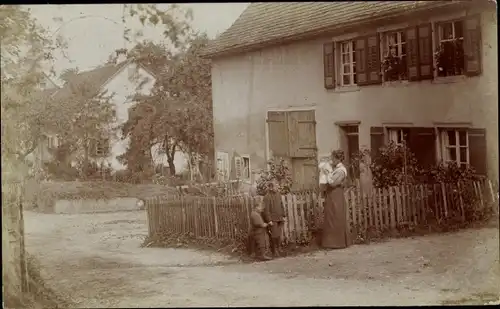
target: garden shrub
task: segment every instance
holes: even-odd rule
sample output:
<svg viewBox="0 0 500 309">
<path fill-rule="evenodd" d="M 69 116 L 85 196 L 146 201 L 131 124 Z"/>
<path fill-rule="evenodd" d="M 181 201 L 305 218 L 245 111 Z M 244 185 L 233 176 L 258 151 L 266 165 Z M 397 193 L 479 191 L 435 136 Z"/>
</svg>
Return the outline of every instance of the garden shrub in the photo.
<svg viewBox="0 0 500 309">
<path fill-rule="evenodd" d="M 288 194 L 291 190 L 292 182 L 293 182 L 289 166 L 284 159 L 273 159 L 268 162 L 269 165 L 267 170 L 263 170 L 259 173 L 259 177 L 257 181 L 257 195 L 265 195 L 268 191 L 270 183 L 274 180 L 278 181 L 279 187 L 279 192 L 282 194 Z"/>
</svg>

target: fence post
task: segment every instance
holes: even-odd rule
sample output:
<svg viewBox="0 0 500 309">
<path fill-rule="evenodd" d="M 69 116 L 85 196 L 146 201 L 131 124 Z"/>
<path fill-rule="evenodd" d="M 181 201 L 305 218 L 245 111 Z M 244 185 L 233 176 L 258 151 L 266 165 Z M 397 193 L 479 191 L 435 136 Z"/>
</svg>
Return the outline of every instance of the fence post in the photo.
<svg viewBox="0 0 500 309">
<path fill-rule="evenodd" d="M 212 200 L 213 207 L 214 219 L 215 232 L 215 236 L 217 239 L 219 235 L 219 231 L 218 218 L 217 209 L 216 205 L 217 201 L 216 197 L 213 197 Z"/>
<path fill-rule="evenodd" d="M 182 221 L 182 232 L 185 233 L 186 233 L 188 229 L 187 226 L 186 206 L 185 200 L 186 199 L 182 196 L 181 195 L 180 201 L 181 205 Z"/>
<path fill-rule="evenodd" d="M 444 213 L 445 218 L 449 217 L 448 216 L 447 204 L 446 195 L 445 187 L 444 183 L 441 183 L 441 189 L 443 201 Z"/>
<path fill-rule="evenodd" d="M 388 188 L 389 200 L 389 207 L 390 215 L 389 224 L 391 228 L 396 228 L 395 204 L 394 200 L 395 198 L 395 194 L 393 186 Z"/>
<path fill-rule="evenodd" d="M 462 223 L 463 222 L 465 222 L 465 214 L 463 201 L 462 194 L 462 188 L 460 180 L 457 185 L 458 189 L 459 199 L 461 214 Z"/>
<path fill-rule="evenodd" d="M 482 211 L 485 208 L 484 205 L 482 190 L 480 182 L 476 182 L 475 180 L 474 185 L 476 189 L 478 194 Z"/>
<path fill-rule="evenodd" d="M 193 203 L 194 209 L 193 213 L 194 219 L 194 230 L 195 238 L 198 238 L 199 234 L 198 217 L 198 213 L 200 208 L 199 205 L 199 200 L 197 197 L 195 200 L 195 203 Z"/>
<path fill-rule="evenodd" d="M 250 207 L 250 203 L 249 199 L 253 198 L 251 197 L 247 195 L 248 196 L 244 196 L 245 209 L 246 213 L 248 228 L 249 229 L 251 227 L 250 216 L 251 211 L 249 207 Z"/>
</svg>

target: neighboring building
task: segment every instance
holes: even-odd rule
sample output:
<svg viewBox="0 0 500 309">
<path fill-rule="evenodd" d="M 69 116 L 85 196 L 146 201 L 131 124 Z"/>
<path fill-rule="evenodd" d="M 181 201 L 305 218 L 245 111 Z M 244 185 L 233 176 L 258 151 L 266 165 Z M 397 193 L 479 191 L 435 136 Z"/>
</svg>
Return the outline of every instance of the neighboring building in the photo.
<svg viewBox="0 0 500 309">
<path fill-rule="evenodd" d="M 110 64 L 88 71 L 78 73 L 71 77 L 71 85 L 90 82 L 94 86 L 102 91 L 107 91 L 107 94 L 113 94 L 112 101 L 115 107 L 116 115 L 116 122 L 110 125 L 114 127 L 119 127 L 128 120 L 130 108 L 137 104 L 132 98 L 137 93 L 146 95 L 149 94 L 155 82 L 155 77 L 146 68 L 141 65 L 137 65 L 130 61 L 125 60 L 115 64 Z M 118 159 L 119 156 L 125 153 L 129 144 L 129 138 L 123 139 L 121 130 L 117 130 L 116 135 L 106 141 L 97 141 L 91 144 L 91 156 L 98 159 L 93 159 L 94 161 L 108 165 L 115 171 L 122 170 L 126 168 Z M 41 162 L 46 162 L 52 159 L 49 150 L 58 147 L 60 142 L 56 136 L 47 132 L 35 152 Z M 66 98 L 71 99 L 71 90 L 69 84 L 67 84 L 57 91 L 51 90 L 44 90 L 44 94 L 56 98 Z M 152 147 L 153 163 L 166 165 L 166 155 L 157 151 L 156 145 Z M 175 154 L 175 164 L 178 172 L 182 172 L 186 168 L 187 164 L 183 154 L 179 152 Z M 100 158 L 104 152 L 109 154 L 104 158 Z"/>
<path fill-rule="evenodd" d="M 400 143 L 406 141 L 421 165 L 430 165 L 440 161 L 455 161 L 473 166 L 480 174 L 487 174 L 498 181 L 498 157 L 497 22 L 495 2 L 479 1 L 422 1 L 271 3 L 252 3 L 226 32 L 212 42 L 205 54 L 212 59 L 213 106 L 216 156 L 222 173 L 231 178 L 240 173 L 235 167 L 234 157 L 242 157 L 252 169 L 266 167 L 267 160 L 273 157 L 286 157 L 291 163 L 295 182 L 300 185 L 310 185 L 317 181 L 317 157 L 339 148 L 346 151 L 348 158 L 359 149 L 378 149 L 390 140 Z M 385 73 L 383 62 L 391 61 L 393 69 Z M 433 56 L 441 46 L 444 51 L 441 58 Z M 369 184 L 369 177 L 361 177 Z"/>
</svg>

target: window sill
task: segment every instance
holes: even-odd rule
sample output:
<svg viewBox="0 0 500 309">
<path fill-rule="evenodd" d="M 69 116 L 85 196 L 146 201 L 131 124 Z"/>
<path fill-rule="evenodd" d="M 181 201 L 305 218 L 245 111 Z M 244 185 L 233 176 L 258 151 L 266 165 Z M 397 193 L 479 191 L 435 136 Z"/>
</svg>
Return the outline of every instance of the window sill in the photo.
<svg viewBox="0 0 500 309">
<path fill-rule="evenodd" d="M 333 90 L 335 91 L 333 92 L 340 93 L 353 92 L 360 91 L 360 87 L 356 85 L 353 85 L 349 86 L 339 86 Z"/>
<path fill-rule="evenodd" d="M 464 81 L 466 78 L 466 76 L 464 75 L 458 75 L 454 76 L 438 77 L 437 78 L 436 76 L 432 82 L 435 84 L 445 84 L 456 83 Z"/>
</svg>

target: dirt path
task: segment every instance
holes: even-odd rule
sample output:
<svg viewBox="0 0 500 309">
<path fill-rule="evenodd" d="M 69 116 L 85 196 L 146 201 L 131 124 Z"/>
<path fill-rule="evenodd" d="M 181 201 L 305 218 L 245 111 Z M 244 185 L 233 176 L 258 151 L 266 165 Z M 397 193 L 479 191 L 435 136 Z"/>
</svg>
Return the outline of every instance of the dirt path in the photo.
<svg viewBox="0 0 500 309">
<path fill-rule="evenodd" d="M 264 263 L 244 264 L 220 254 L 181 249 L 139 248 L 147 231 L 145 214 L 141 212 L 129 212 L 98 214 L 59 215 L 25 212 L 28 251 L 38 257 L 43 268 L 42 274 L 53 288 L 71 297 L 79 307 L 241 306 L 304 306 L 329 305 L 429 305 L 447 302 L 483 302 L 493 299 L 500 285 L 498 229 L 492 228 L 466 231 L 447 235 L 402 239 L 366 246 L 354 246 L 346 250 L 314 253 L 309 255 L 286 258 Z"/>
</svg>

